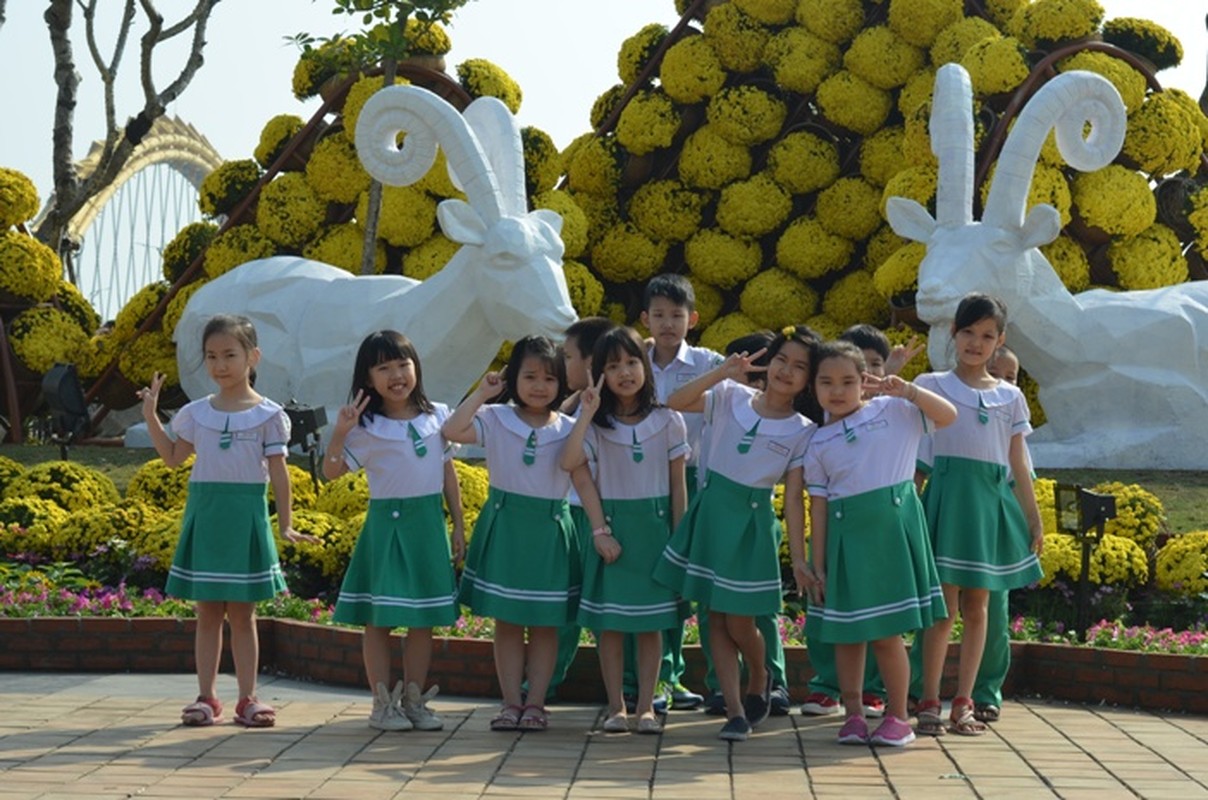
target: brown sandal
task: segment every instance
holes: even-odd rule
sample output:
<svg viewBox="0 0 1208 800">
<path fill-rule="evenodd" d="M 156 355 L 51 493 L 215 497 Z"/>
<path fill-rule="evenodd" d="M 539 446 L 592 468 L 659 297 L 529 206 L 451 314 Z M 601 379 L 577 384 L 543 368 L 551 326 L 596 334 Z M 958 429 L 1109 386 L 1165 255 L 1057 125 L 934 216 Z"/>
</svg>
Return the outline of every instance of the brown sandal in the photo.
<svg viewBox="0 0 1208 800">
<path fill-rule="evenodd" d="M 953 733 L 964 736 L 979 736 L 985 734 L 988 729 L 986 724 L 975 717 L 974 710 L 975 706 L 972 700 L 966 697 L 958 697 L 953 700 L 951 707 L 949 723 L 949 730 Z"/>
<path fill-rule="evenodd" d="M 942 718 L 942 706 L 939 700 L 933 701 L 922 701 L 917 704 L 915 712 L 917 719 L 917 733 L 921 735 L 934 736 L 943 736 L 947 731 Z"/>
<path fill-rule="evenodd" d="M 974 709 L 974 717 L 979 721 L 987 723 L 999 722 L 1001 711 L 997 705 L 990 703 L 982 703 L 976 705 Z"/>
</svg>

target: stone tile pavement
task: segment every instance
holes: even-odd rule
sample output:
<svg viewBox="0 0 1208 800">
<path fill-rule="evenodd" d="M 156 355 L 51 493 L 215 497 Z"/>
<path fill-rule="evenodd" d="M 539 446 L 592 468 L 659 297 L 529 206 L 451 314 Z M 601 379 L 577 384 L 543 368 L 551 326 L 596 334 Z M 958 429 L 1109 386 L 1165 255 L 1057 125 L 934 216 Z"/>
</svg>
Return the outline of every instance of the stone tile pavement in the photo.
<svg viewBox="0 0 1208 800">
<path fill-rule="evenodd" d="M 599 706 L 562 705 L 551 708 L 551 729 L 543 733 L 503 734 L 486 730 L 495 704 L 479 699 L 439 698 L 434 705 L 447 721 L 444 732 L 380 733 L 367 728 L 368 693 L 265 677 L 259 694 L 279 709 L 277 728 L 249 731 L 229 723 L 202 730 L 177 725 L 179 707 L 196 692 L 192 675 L 77 675 L 0 672 L 0 800 L 78 798 L 303 798 L 334 800 L 490 798 L 649 798 L 653 800 L 729 800 L 787 798 L 1118 798 L 1208 798 L 1208 718 L 1024 700 L 1009 702 L 989 736 L 922 740 L 902 751 L 836 745 L 839 718 L 773 717 L 746 743 L 731 745 L 715 739 L 721 721 L 697 712 L 672 712 L 663 736 L 605 735 L 597 731 L 604 717 Z M 234 698 L 234 680 L 225 676 L 219 684 L 222 697 Z"/>
</svg>

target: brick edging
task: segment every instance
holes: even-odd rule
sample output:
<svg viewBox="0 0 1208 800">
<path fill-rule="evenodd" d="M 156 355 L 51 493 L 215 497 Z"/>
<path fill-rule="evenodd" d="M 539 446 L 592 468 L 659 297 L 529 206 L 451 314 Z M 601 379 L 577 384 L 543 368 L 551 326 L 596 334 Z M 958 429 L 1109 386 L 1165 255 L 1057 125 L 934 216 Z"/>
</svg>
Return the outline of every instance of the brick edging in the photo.
<svg viewBox="0 0 1208 800">
<path fill-rule="evenodd" d="M 1208 657 L 1158 654 L 1027 642 L 1012 642 L 1013 666 L 1004 691 L 1008 694 L 1034 694 L 1077 702 L 1099 703 L 1208 714 Z M 0 618 L 0 671 L 192 672 L 195 620 L 170 618 Z M 262 669 L 330 684 L 354 686 L 365 685 L 359 630 L 290 620 L 258 618 Z M 451 695 L 498 697 L 490 640 L 436 639 L 431 670 L 432 679 Z M 559 693 L 562 699 L 593 702 L 603 697 L 594 647 L 582 647 Z M 800 696 L 811 674 L 807 647 L 786 647 L 787 683 Z M 703 684 L 704 661 L 698 646 L 684 647 L 688 670 L 685 683 L 696 688 Z M 953 692 L 958 645 L 949 649 L 945 694 Z M 395 634 L 395 669 L 401 673 L 401 635 Z M 232 670 L 227 652 L 221 669 Z"/>
</svg>

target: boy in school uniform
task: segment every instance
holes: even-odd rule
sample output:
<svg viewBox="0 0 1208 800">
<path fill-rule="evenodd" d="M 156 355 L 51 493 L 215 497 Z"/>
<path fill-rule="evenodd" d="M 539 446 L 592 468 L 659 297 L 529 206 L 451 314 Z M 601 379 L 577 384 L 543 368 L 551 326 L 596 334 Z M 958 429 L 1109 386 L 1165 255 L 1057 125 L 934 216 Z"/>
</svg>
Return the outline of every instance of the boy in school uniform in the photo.
<svg viewBox="0 0 1208 800">
<path fill-rule="evenodd" d="M 689 280 L 682 275 L 665 273 L 651 279 L 644 291 L 641 321 L 649 331 L 653 341 L 649 354 L 658 403 L 664 403 L 674 391 L 719 365 L 723 359 L 719 354 L 706 348 L 690 346 L 685 340 L 688 333 L 697 323 L 698 315 L 695 309 L 695 293 Z M 681 681 L 685 667 L 683 656 L 683 625 L 664 632 L 664 656 L 660 673 L 660 688 L 656 695 L 669 691 L 669 708 L 684 710 L 697 708 L 704 700 L 702 696 L 685 688 Z M 686 424 L 689 444 L 692 449 L 687 461 L 687 484 L 690 498 L 697 489 L 696 461 L 699 454 L 703 414 L 685 413 L 683 417 Z"/>
</svg>

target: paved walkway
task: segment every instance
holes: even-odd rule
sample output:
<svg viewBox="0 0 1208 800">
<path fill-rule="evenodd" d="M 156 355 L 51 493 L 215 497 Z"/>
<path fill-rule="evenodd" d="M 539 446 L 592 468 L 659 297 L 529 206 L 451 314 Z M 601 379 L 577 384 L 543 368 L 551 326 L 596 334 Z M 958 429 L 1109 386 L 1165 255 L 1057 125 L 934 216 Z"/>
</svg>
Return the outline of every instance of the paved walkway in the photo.
<svg viewBox="0 0 1208 800">
<path fill-rule="evenodd" d="M 202 730 L 177 726 L 179 707 L 195 692 L 193 676 L 0 673 L 0 798 L 310 798 L 332 800 L 491 798 L 636 798 L 702 800 L 729 798 L 1095 798 L 1208 798 L 1208 718 L 1028 701 L 1009 702 L 991 734 L 977 739 L 948 736 L 896 750 L 836 745 L 837 718 L 773 717 L 746 743 L 730 745 L 715 739 L 721 722 L 698 712 L 672 713 L 662 737 L 599 734 L 600 707 L 572 705 L 551 708 L 552 729 L 544 733 L 503 734 L 486 731 L 495 706 L 478 699 L 441 698 L 434 704 L 447 721 L 444 732 L 382 734 L 367 728 L 368 694 L 270 677 L 263 680 L 260 694 L 279 708 L 278 728 L 248 731 L 229 723 Z M 233 679 L 222 678 L 219 693 L 233 699 Z"/>
</svg>

